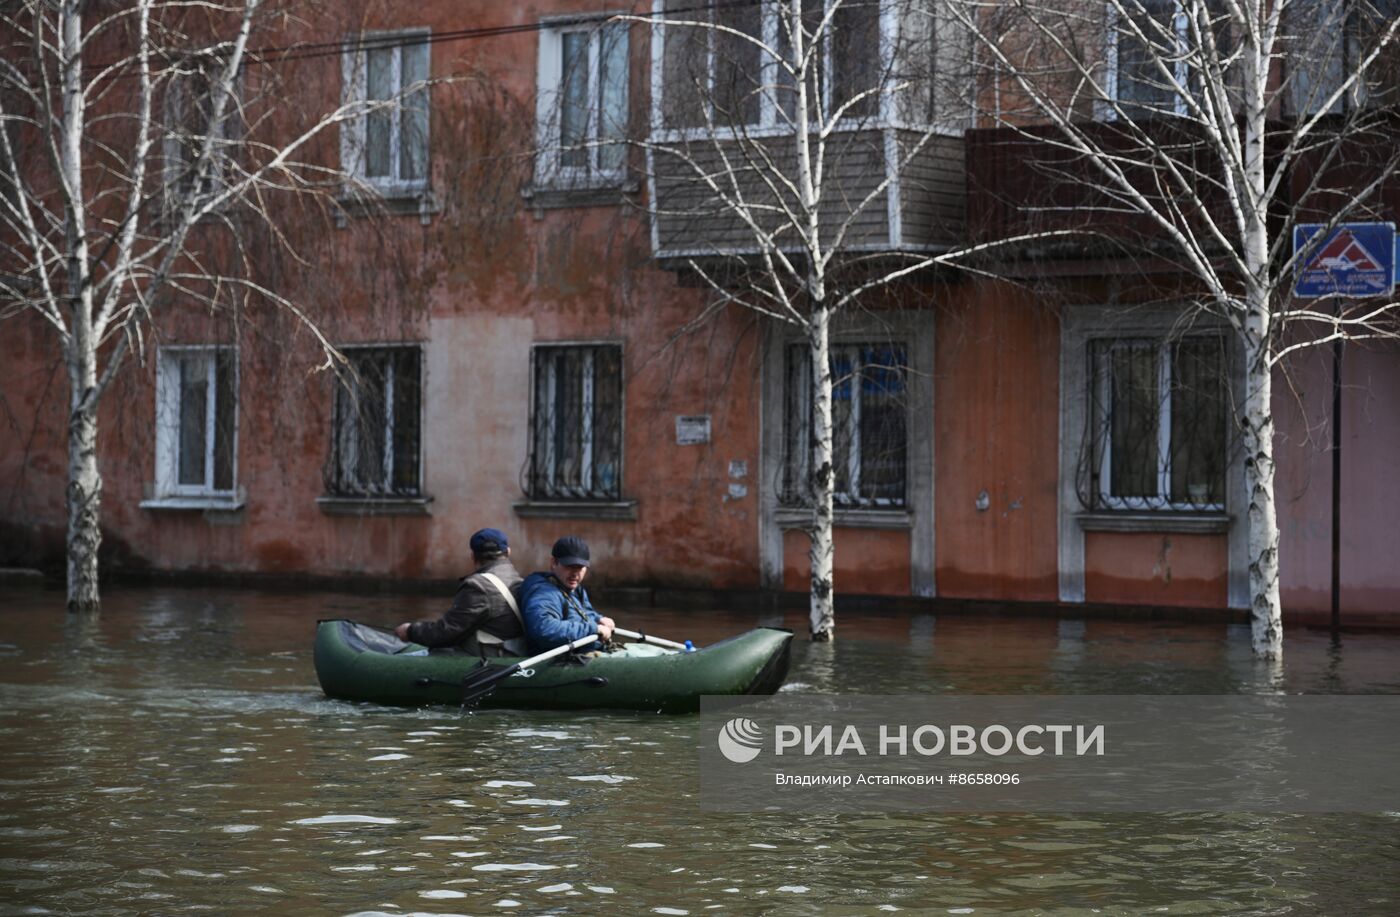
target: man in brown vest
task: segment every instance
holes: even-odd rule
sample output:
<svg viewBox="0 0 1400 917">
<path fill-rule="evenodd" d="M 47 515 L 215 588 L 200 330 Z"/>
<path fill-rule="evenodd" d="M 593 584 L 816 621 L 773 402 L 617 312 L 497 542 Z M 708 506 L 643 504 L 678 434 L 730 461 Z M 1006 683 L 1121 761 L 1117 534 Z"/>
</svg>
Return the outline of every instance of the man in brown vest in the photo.
<svg viewBox="0 0 1400 917">
<path fill-rule="evenodd" d="M 402 640 L 433 648 L 442 648 L 481 656 L 526 655 L 524 631 L 519 609 L 518 594 L 522 577 L 510 561 L 507 536 L 498 529 L 485 528 L 472 535 L 470 545 L 476 567 L 475 571 L 461 580 L 451 608 L 439 620 L 402 623 L 395 628 L 395 634 Z"/>
</svg>

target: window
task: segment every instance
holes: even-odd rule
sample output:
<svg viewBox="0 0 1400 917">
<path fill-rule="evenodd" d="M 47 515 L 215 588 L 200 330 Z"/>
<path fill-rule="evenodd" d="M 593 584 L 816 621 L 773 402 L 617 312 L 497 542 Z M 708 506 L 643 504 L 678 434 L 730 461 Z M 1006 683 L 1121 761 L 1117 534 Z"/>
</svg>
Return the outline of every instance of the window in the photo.
<svg viewBox="0 0 1400 917">
<path fill-rule="evenodd" d="M 625 142 L 628 106 L 628 35 L 626 23 L 587 21 L 545 28 L 539 34 L 539 139 L 541 152 L 537 167 L 537 181 L 544 185 L 592 185 L 622 181 L 626 158 Z"/>
<path fill-rule="evenodd" d="M 236 482 L 237 397 L 238 385 L 235 349 L 224 347 L 169 347 L 159 350 L 157 377 L 157 448 L 156 489 L 158 498 L 183 497 L 232 497 Z"/>
<path fill-rule="evenodd" d="M 1223 509 L 1225 502 L 1228 393 L 1224 340 L 1219 337 L 1187 337 L 1174 342 L 1151 338 L 1103 339 L 1090 342 L 1094 460 L 1090 470 L 1093 504 L 1102 509 Z"/>
<path fill-rule="evenodd" d="M 533 378 L 534 388 L 529 485 L 531 498 L 619 501 L 621 492 L 622 450 L 622 350 L 618 345 L 536 346 L 533 355 Z"/>
<path fill-rule="evenodd" d="M 663 28 L 663 120 L 666 128 L 704 127 L 711 118 L 717 128 L 791 126 L 796 96 L 791 77 L 773 56 L 745 36 L 752 36 L 784 60 L 792 59 L 792 32 L 785 3 L 696 3 L 692 0 L 668 0 L 669 15 L 678 20 L 712 22 L 713 27 L 676 26 Z M 870 117 L 879 111 L 878 93 L 862 94 L 880 86 L 880 0 L 844 0 L 832 13 L 828 26 L 822 27 L 827 5 L 820 0 L 801 0 L 804 46 L 815 35 L 822 45 L 816 64 L 820 111 L 829 114 L 850 101 L 847 117 Z M 905 14 L 915 19 L 927 13 L 909 7 Z"/>
<path fill-rule="evenodd" d="M 1288 26 L 1284 42 L 1286 46 L 1288 109 L 1294 115 L 1316 114 L 1349 76 L 1356 71 L 1386 37 L 1386 29 L 1400 14 L 1400 0 L 1297 0 L 1288 6 L 1284 17 Z M 1400 42 L 1393 39 L 1361 73 L 1352 89 L 1335 100 L 1327 113 L 1340 114 L 1359 106 L 1378 107 L 1395 104 L 1400 98 Z"/>
<path fill-rule="evenodd" d="M 416 497 L 421 495 L 421 352 L 416 346 L 342 348 L 349 364 L 336 384 L 331 455 L 323 474 L 327 495 L 335 497 Z"/>
<path fill-rule="evenodd" d="M 908 448 L 907 363 L 905 349 L 901 344 L 854 343 L 832 346 L 830 357 L 833 387 L 833 452 L 836 506 L 851 508 L 901 508 L 906 505 Z M 789 345 L 786 356 L 785 453 L 781 502 L 788 505 L 808 505 L 812 502 L 810 461 L 812 438 L 811 367 L 810 349 L 806 344 Z"/>
<path fill-rule="evenodd" d="M 189 204 L 197 211 L 226 189 L 235 178 L 237 145 L 242 135 L 243 73 L 235 73 L 218 117 L 214 117 L 220 84 L 225 76 L 228 62 L 209 55 L 181 68 L 168 85 L 164 99 L 167 131 L 165 139 L 165 186 L 167 211 L 173 213 Z M 206 142 L 210 143 L 208 159 L 200 163 Z"/>
<path fill-rule="evenodd" d="M 1187 112 L 1188 96 L 1183 94 L 1182 88 L 1193 94 L 1199 92 L 1199 81 L 1196 74 L 1204 60 L 1216 60 L 1223 67 L 1230 57 L 1229 18 L 1221 12 L 1222 0 L 1207 0 L 1204 4 L 1213 34 L 1214 50 L 1202 41 L 1199 24 L 1192 19 L 1202 4 L 1193 0 L 1133 0 L 1119 11 L 1117 6 L 1110 7 L 1107 51 L 1109 96 L 1119 102 L 1124 113 L 1133 118 L 1183 114 Z"/>
<path fill-rule="evenodd" d="M 349 174 L 386 194 L 415 192 L 425 188 L 428 176 L 429 124 L 429 33 L 423 29 L 405 32 L 363 34 L 349 42 L 343 58 L 346 101 L 364 103 L 369 110 L 346 125 L 342 132 L 342 164 Z"/>
</svg>

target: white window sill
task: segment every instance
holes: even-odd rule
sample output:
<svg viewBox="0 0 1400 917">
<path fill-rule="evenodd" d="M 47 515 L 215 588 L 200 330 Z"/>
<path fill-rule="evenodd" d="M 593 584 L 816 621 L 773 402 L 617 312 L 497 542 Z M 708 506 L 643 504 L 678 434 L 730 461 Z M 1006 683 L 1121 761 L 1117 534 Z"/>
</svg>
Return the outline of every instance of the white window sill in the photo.
<svg viewBox="0 0 1400 917">
<path fill-rule="evenodd" d="M 241 510 L 247 504 L 244 496 L 241 492 L 235 495 L 181 496 L 172 496 L 142 500 L 138 506 L 142 509 L 164 511 L 200 511 L 233 512 Z"/>
<path fill-rule="evenodd" d="M 539 217 L 542 210 L 582 207 L 617 206 L 623 204 L 641 189 L 635 180 L 627 180 L 619 176 L 592 176 L 574 179 L 561 177 L 550 180 L 538 180 L 522 189 L 521 196 Z"/>
<path fill-rule="evenodd" d="M 635 521 L 637 517 L 637 500 L 600 501 L 526 500 L 513 504 L 514 513 L 521 518 L 548 518 L 617 521 Z"/>
<path fill-rule="evenodd" d="M 335 221 L 338 228 L 345 228 L 351 218 L 357 218 L 377 214 L 400 215 L 418 215 L 422 225 L 430 225 L 432 216 L 440 213 L 442 208 L 431 187 L 424 185 L 380 185 L 369 184 L 345 189 L 336 197 Z"/>
<path fill-rule="evenodd" d="M 360 497 L 322 496 L 315 499 L 322 514 L 338 516 L 392 516 L 431 515 L 429 504 L 434 500 L 431 496 L 413 497 Z"/>
<path fill-rule="evenodd" d="M 836 528 L 888 529 L 909 529 L 913 526 L 912 514 L 905 508 L 847 508 L 837 507 L 834 511 L 833 523 Z M 775 514 L 775 520 L 779 527 L 785 529 L 804 529 L 810 526 L 814 518 L 814 512 L 811 508 L 795 507 L 780 507 Z"/>
<path fill-rule="evenodd" d="M 1076 519 L 1081 529 L 1087 532 L 1217 534 L 1229 532 L 1232 518 L 1228 513 L 1216 510 L 1197 512 L 1165 511 L 1117 511 L 1104 510 L 1077 514 Z"/>
</svg>

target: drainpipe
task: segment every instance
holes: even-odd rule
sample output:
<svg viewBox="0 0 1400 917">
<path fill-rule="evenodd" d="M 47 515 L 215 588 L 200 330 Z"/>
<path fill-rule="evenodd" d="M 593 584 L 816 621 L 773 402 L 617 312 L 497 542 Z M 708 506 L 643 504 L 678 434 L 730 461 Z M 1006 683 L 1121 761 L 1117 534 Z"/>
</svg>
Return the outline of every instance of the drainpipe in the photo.
<svg viewBox="0 0 1400 917">
<path fill-rule="evenodd" d="M 1333 342 L 1332 430 L 1331 555 L 1331 625 L 1334 638 L 1338 635 L 1341 621 L 1340 612 L 1340 551 L 1341 537 L 1340 533 L 1341 515 L 1340 499 L 1341 489 L 1341 452 L 1342 448 L 1341 425 L 1341 410 L 1343 341 L 1339 338 Z M 1338 309 L 1340 313 L 1341 305 L 1339 299 Z"/>
</svg>

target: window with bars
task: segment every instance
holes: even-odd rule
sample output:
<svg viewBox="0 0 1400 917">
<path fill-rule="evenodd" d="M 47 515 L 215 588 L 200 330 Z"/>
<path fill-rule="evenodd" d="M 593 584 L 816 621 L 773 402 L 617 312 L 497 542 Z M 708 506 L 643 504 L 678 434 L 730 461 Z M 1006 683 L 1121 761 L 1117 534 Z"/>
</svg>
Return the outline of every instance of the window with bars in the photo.
<svg viewBox="0 0 1400 917">
<path fill-rule="evenodd" d="M 628 32 L 626 23 L 585 21 L 543 28 L 539 38 L 539 129 L 540 151 L 536 179 L 543 185 L 586 185 L 621 181 L 625 170 L 628 105 Z"/>
<path fill-rule="evenodd" d="M 423 189 L 428 179 L 429 113 L 430 34 L 422 29 L 403 32 L 360 34 L 348 42 L 344 57 L 346 101 L 368 103 L 371 109 L 342 128 L 342 164 L 349 174 L 387 193 Z"/>
<path fill-rule="evenodd" d="M 621 498 L 622 454 L 622 348 L 616 344 L 537 346 L 533 353 L 533 386 L 532 435 L 528 488 L 531 497 L 537 499 L 598 500 L 616 501 Z"/>
<path fill-rule="evenodd" d="M 346 497 L 416 497 L 421 495 L 421 352 L 416 346 L 342 348 L 349 364 L 336 385 L 331 454 L 323 475 L 327 495 Z"/>
<path fill-rule="evenodd" d="M 226 347 L 161 347 L 157 364 L 156 488 L 158 497 L 200 497 L 233 495 L 236 481 L 236 423 L 238 392 L 236 350 Z"/>
<path fill-rule="evenodd" d="M 1228 385 L 1223 337 L 1189 337 L 1174 341 L 1146 338 L 1092 340 L 1090 344 L 1094 457 L 1090 469 L 1093 503 L 1103 509 L 1217 510 L 1224 508 L 1227 461 Z"/>
<path fill-rule="evenodd" d="M 875 343 L 852 343 L 832 346 L 830 356 L 833 391 L 833 452 L 836 506 L 847 508 L 904 508 L 908 498 L 908 365 L 903 344 Z M 812 451 L 812 369 L 810 348 L 804 344 L 791 345 L 786 352 L 785 451 L 781 503 L 792 506 L 804 506 L 812 503 L 811 455 Z"/>
</svg>

